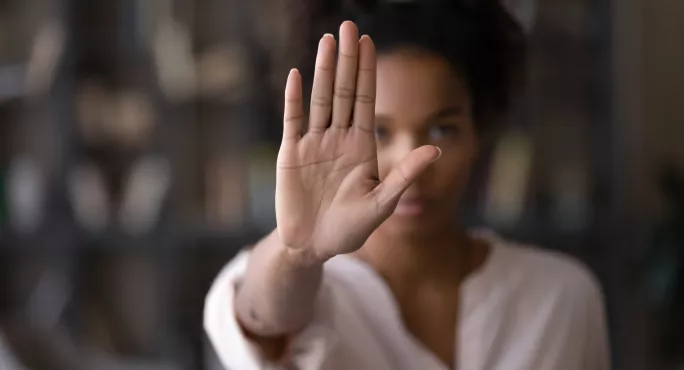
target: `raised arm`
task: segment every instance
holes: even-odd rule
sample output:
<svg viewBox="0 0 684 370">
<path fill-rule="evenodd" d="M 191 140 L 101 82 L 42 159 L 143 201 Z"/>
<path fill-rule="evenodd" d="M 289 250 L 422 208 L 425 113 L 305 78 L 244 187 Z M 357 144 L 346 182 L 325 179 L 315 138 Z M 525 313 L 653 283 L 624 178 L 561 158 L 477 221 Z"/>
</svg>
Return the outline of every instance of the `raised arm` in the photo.
<svg viewBox="0 0 684 370">
<path fill-rule="evenodd" d="M 439 150 L 433 146 L 423 146 L 410 153 L 382 182 L 379 178 L 374 127 L 376 72 L 376 57 L 373 42 L 368 36 L 358 37 L 358 30 L 352 22 L 344 22 L 340 28 L 339 49 L 333 36 L 328 34 L 320 40 L 316 63 L 308 130 L 303 134 L 304 117 L 301 76 L 295 68 L 290 72 L 285 91 L 284 129 L 277 165 L 276 202 L 277 229 L 257 244 L 251 254 L 246 274 L 238 290 L 235 306 L 238 320 L 246 331 L 257 337 L 274 337 L 294 333 L 306 325 L 312 318 L 317 291 L 320 285 L 324 262 L 336 255 L 354 252 L 360 248 L 375 229 L 391 215 L 401 195 L 425 168 L 439 156 Z"/>
</svg>

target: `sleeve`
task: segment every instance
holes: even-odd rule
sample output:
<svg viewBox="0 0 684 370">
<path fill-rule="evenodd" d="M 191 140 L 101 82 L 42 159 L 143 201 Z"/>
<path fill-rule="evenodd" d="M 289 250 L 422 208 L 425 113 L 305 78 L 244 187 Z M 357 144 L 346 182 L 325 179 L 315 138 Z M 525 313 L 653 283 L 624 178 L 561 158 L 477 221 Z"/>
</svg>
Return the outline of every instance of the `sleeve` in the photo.
<svg viewBox="0 0 684 370">
<path fill-rule="evenodd" d="M 6 342 L 1 330 L 0 331 L 0 369 L 13 370 L 26 370 L 25 367 L 21 366 L 20 362 L 14 355 L 10 346 Z"/>
<path fill-rule="evenodd" d="M 234 307 L 235 291 L 236 286 L 246 271 L 249 255 L 249 251 L 243 251 L 236 257 L 223 269 L 215 280 L 206 298 L 204 310 L 204 328 L 213 347 L 220 361 L 227 370 L 262 370 L 288 368 L 307 369 L 319 369 L 329 354 L 336 339 L 335 333 L 327 324 L 332 305 L 330 290 L 326 283 L 325 277 L 316 304 L 316 311 L 314 319 L 304 330 L 295 336 L 289 346 L 286 363 L 277 364 L 267 363 L 256 345 L 251 342 L 244 334 L 237 320 Z"/>
</svg>

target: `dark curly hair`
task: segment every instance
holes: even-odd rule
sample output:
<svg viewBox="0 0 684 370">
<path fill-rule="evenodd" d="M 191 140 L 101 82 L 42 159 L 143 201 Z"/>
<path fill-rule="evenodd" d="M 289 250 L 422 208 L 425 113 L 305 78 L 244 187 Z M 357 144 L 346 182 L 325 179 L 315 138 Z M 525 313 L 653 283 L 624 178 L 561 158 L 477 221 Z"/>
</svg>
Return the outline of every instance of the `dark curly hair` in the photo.
<svg viewBox="0 0 684 370">
<path fill-rule="evenodd" d="M 353 18 L 358 25 L 361 33 L 370 35 L 374 41 L 379 55 L 405 48 L 415 48 L 444 58 L 466 83 L 473 102 L 473 114 L 478 130 L 488 129 L 508 108 L 512 94 L 521 87 L 525 75 L 526 43 L 522 28 L 498 1 L 487 0 L 418 1 L 395 3 L 357 0 L 346 3 L 353 12 L 346 14 Z"/>
</svg>

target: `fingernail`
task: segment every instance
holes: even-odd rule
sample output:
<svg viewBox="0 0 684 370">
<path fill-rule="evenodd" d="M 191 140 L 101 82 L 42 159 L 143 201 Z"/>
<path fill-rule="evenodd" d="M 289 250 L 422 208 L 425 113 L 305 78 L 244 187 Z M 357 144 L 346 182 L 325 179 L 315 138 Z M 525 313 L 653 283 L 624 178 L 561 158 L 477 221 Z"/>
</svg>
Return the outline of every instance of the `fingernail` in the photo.
<svg viewBox="0 0 684 370">
<path fill-rule="evenodd" d="M 362 40 L 370 38 L 367 34 L 365 34 L 361 36 L 360 41 L 362 41 Z"/>
<path fill-rule="evenodd" d="M 436 146 L 434 147 L 438 150 L 438 154 L 437 157 L 436 157 L 430 162 L 433 163 L 435 162 L 441 157 L 442 153 L 442 149 Z"/>
<path fill-rule="evenodd" d="M 327 37 L 334 39 L 334 36 L 332 34 L 328 33 L 324 34 L 323 38 L 324 36 L 324 38 Z"/>
</svg>

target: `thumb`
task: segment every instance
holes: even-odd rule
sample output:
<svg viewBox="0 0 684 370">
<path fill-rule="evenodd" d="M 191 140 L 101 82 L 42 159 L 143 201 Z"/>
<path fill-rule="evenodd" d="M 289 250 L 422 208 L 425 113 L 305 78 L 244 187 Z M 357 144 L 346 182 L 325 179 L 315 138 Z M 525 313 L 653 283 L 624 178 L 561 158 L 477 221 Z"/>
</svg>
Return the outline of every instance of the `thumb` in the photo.
<svg viewBox="0 0 684 370">
<path fill-rule="evenodd" d="M 372 195 L 383 210 L 388 207 L 394 208 L 398 200 L 404 192 L 430 164 L 437 160 L 442 154 L 441 149 L 435 146 L 430 145 L 426 145 L 413 150 L 407 155 L 398 165 L 394 167 L 383 181 L 373 190 Z"/>
</svg>

